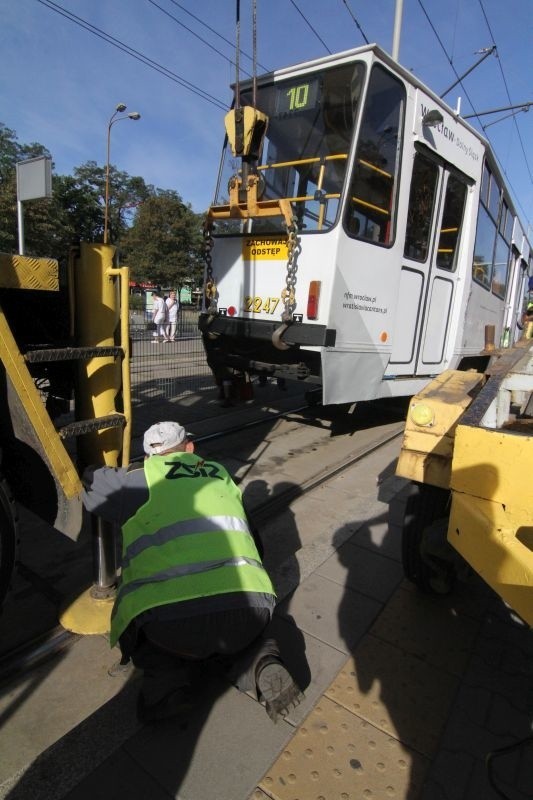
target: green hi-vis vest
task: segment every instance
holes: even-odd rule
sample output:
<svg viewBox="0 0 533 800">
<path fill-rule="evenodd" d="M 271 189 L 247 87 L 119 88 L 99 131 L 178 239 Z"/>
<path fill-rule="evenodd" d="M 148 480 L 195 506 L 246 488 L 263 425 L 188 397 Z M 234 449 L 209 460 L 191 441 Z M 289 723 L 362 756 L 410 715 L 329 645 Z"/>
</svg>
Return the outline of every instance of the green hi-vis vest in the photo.
<svg viewBox="0 0 533 800">
<path fill-rule="evenodd" d="M 150 499 L 123 525 L 122 564 L 121 579 L 112 613 L 110 641 L 112 647 L 131 621 L 142 612 L 154 607 L 186 600 L 237 592 L 275 594 L 271 581 L 262 564 L 246 520 L 241 493 L 223 466 L 215 462 L 203 460 L 193 453 L 181 452 L 147 458 L 144 464 Z"/>
</svg>

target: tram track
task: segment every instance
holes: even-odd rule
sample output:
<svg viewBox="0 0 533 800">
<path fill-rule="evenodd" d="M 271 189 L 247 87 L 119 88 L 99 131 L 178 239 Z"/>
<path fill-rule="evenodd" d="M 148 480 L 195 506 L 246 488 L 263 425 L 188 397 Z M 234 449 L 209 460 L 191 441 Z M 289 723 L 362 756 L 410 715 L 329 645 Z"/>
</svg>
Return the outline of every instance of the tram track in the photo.
<svg viewBox="0 0 533 800">
<path fill-rule="evenodd" d="M 337 464 L 330 466 L 298 485 L 289 488 L 252 509 L 250 511 L 254 523 L 259 524 L 265 519 L 272 520 L 294 500 L 302 497 L 331 480 L 403 434 L 404 427 L 403 423 L 399 423 L 397 429 L 387 434 L 377 442 L 370 445 L 354 455 L 344 459 Z"/>
<path fill-rule="evenodd" d="M 271 523 L 297 499 L 308 497 L 317 489 L 361 462 L 403 434 L 404 422 L 399 421 L 382 434 L 378 434 L 362 447 L 353 446 L 353 452 L 319 469 L 298 483 L 288 483 L 285 488 L 262 501 L 249 505 L 248 512 L 252 523 L 260 528 L 266 521 Z M 19 645 L 0 656 L 0 684 L 4 685 L 21 674 L 29 671 L 77 641 L 81 637 L 67 631 L 60 626 L 56 626 Z M 305 413 L 310 408 L 307 404 L 252 420 L 194 436 L 194 441 L 199 444 L 216 442 L 232 436 L 244 435 L 251 430 L 273 422 L 298 422 L 296 415 Z M 54 586 L 21 564 L 23 577 L 35 587 L 37 592 L 44 596 L 58 596 Z M 315 456 L 314 461 L 320 465 L 321 459 Z M 287 433 L 282 431 L 279 436 L 287 438 Z M 278 567 L 283 573 L 283 564 Z M 283 596 L 288 592 L 285 587 Z"/>
</svg>

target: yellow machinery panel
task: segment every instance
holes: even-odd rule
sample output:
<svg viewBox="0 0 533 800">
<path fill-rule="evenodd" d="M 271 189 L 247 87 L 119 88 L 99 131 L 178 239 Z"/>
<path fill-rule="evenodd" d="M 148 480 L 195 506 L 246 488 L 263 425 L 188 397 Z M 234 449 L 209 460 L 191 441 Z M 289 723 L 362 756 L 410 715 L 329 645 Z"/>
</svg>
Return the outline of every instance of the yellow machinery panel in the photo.
<svg viewBox="0 0 533 800">
<path fill-rule="evenodd" d="M 81 526 L 81 484 L 77 471 L 60 438 L 44 406 L 38 390 L 10 329 L 2 309 L 0 307 L 0 360 L 5 370 L 8 381 L 8 394 L 10 398 L 11 425 L 16 436 L 28 443 L 39 455 L 47 466 L 55 484 L 58 498 L 57 516 L 54 525 L 57 529 L 74 539 L 78 536 Z"/>
<path fill-rule="evenodd" d="M 46 291 L 59 291 L 58 263 L 55 259 L 31 257 L 21 255 L 0 253 L 0 288 L 41 290 Z"/>
<path fill-rule="evenodd" d="M 420 483 L 426 483 L 443 488 L 449 488 L 454 445 L 454 436 L 457 423 L 484 381 L 484 375 L 471 371 L 467 372 L 461 371 L 447 370 L 429 383 L 422 392 L 412 398 L 409 408 L 401 451 L 396 471 L 398 475 Z"/>
<path fill-rule="evenodd" d="M 524 339 L 514 347 L 495 353 L 485 373 L 447 371 L 434 380 L 411 401 L 397 473 L 415 482 L 451 491 L 451 508 L 449 516 L 444 503 L 432 512 L 432 495 L 419 489 L 420 504 L 411 508 L 411 518 L 404 527 L 404 568 L 408 578 L 425 590 L 430 583 L 431 570 L 455 569 L 454 560 L 446 551 L 445 530 L 447 540 L 462 557 L 529 625 L 533 625 L 533 508 L 531 502 L 531 479 L 529 466 L 533 459 L 533 444 L 531 411 L 533 392 L 533 343 Z M 439 531 L 441 529 L 444 549 L 440 549 Z M 446 523 L 440 529 L 439 519 Z"/>
<path fill-rule="evenodd" d="M 529 625 L 533 625 L 533 508 L 531 502 L 531 478 L 529 465 L 533 452 L 533 437 L 499 430 L 459 425 L 456 430 L 452 479 L 452 502 L 448 534 L 448 540 L 473 568 Z"/>
</svg>

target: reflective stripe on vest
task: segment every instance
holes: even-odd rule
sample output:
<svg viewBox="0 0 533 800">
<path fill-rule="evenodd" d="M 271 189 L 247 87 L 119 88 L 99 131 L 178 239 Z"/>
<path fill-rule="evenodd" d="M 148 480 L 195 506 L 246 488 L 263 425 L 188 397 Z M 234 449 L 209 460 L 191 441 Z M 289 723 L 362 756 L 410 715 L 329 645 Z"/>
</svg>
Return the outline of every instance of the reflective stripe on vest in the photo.
<svg viewBox="0 0 533 800">
<path fill-rule="evenodd" d="M 122 526 L 123 554 L 121 579 L 111 619 L 110 643 L 113 647 L 130 622 L 148 609 L 198 598 L 238 593 L 276 596 L 271 581 L 263 567 L 247 522 L 240 491 L 222 465 L 201 459 L 193 453 L 180 452 L 162 456 L 152 456 L 144 462 L 144 469 L 149 490 L 149 500 Z"/>
<path fill-rule="evenodd" d="M 126 547 L 122 561 L 122 570 L 127 569 L 131 560 L 148 547 L 163 545 L 178 537 L 203 533 L 212 533 L 218 531 L 234 531 L 251 534 L 246 520 L 235 517 L 221 516 L 214 516 L 191 519 L 180 521 L 149 534 L 142 535 Z"/>
<path fill-rule="evenodd" d="M 256 560 L 244 557 L 235 557 L 237 558 L 228 559 L 221 561 L 209 561 L 181 566 L 178 566 L 163 570 L 148 577 L 136 579 L 121 587 L 120 591 L 121 599 L 128 595 L 127 594 L 141 586 L 147 584 L 171 579 L 188 575 L 196 574 L 224 567 L 248 565 L 263 569 L 262 564 Z"/>
</svg>

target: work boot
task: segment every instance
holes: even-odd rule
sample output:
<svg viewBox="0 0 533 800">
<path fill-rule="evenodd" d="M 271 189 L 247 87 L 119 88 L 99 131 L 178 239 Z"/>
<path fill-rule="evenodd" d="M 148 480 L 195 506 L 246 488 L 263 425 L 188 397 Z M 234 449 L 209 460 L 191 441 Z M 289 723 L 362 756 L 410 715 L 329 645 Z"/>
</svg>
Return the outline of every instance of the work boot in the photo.
<svg viewBox="0 0 533 800">
<path fill-rule="evenodd" d="M 108 675 L 113 678 L 123 676 L 130 673 L 134 671 L 134 665 L 130 659 L 125 659 L 123 656 L 121 659 L 113 663 L 113 664 L 108 670 Z"/>
<path fill-rule="evenodd" d="M 194 698 L 190 686 L 183 686 L 176 689 L 168 694 L 156 703 L 147 706 L 147 704 L 142 690 L 139 694 L 137 702 L 137 716 L 140 722 L 147 723 L 159 721 L 171 718 L 185 713 L 191 710 L 194 705 Z"/>
<path fill-rule="evenodd" d="M 279 659 L 268 656 L 260 660 L 256 668 L 256 683 L 259 702 L 264 703 L 267 713 L 274 723 L 277 722 L 278 715 L 285 718 L 292 709 L 296 708 L 305 697 L 287 669 Z"/>
</svg>

